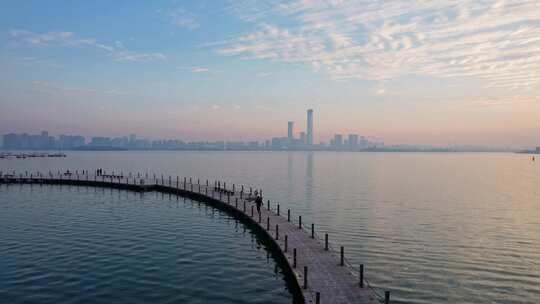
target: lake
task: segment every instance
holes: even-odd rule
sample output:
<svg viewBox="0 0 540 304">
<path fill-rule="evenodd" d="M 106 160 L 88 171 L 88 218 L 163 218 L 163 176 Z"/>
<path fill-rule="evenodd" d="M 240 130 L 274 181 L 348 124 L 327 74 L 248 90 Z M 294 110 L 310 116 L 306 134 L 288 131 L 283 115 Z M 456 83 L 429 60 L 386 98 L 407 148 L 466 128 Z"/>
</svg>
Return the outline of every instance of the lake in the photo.
<svg viewBox="0 0 540 304">
<path fill-rule="evenodd" d="M 240 303 L 293 303 L 293 297 L 289 291 L 280 267 L 275 262 L 272 255 L 248 228 L 227 215 L 204 204 L 178 197 L 153 193 L 142 194 L 125 191 L 85 187 L 18 185 L 0 186 L 0 245 L 2 256 L 0 263 L 0 298 L 2 303 Z"/>
<path fill-rule="evenodd" d="M 510 153 L 361 153 L 339 152 L 152 152 L 127 151 L 123 152 L 68 152 L 68 158 L 24 159 L 0 160 L 0 170 L 93 170 L 101 167 L 108 171 L 149 173 L 223 181 L 262 188 L 266 199 L 280 204 L 282 210 L 291 209 L 294 218 L 301 214 L 305 224 L 315 223 L 318 234 L 329 233 L 333 246 L 344 245 L 347 258 L 354 264 L 365 263 L 366 277 L 379 290 L 391 290 L 394 303 L 536 303 L 540 295 L 540 164 L 531 161 L 530 156 Z"/>
</svg>

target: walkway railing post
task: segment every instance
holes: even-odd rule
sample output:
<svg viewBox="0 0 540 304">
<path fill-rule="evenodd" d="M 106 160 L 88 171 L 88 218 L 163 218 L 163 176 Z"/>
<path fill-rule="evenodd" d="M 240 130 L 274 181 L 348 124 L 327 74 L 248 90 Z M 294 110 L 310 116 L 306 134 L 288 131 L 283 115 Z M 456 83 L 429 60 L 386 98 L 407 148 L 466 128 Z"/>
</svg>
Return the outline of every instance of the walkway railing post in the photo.
<svg viewBox="0 0 540 304">
<path fill-rule="evenodd" d="M 279 226 L 280 225 L 276 224 L 276 240 L 279 240 Z"/>
<path fill-rule="evenodd" d="M 288 235 L 285 235 L 284 244 L 284 252 L 287 253 L 288 249 Z"/>
<path fill-rule="evenodd" d="M 314 239 L 314 223 L 312 223 L 311 226 L 311 238 Z"/>
<path fill-rule="evenodd" d="M 328 235 L 329 234 L 325 233 L 325 251 L 328 251 Z"/>
<path fill-rule="evenodd" d="M 340 249 L 340 266 L 344 266 L 344 246 L 341 246 Z"/>
<path fill-rule="evenodd" d="M 291 213 L 289 208 L 287 213 L 288 213 L 287 219 L 289 223 L 290 221 L 290 217 Z"/>
<path fill-rule="evenodd" d="M 316 292 L 316 297 L 315 302 L 316 304 L 320 304 L 320 292 Z"/>
<path fill-rule="evenodd" d="M 270 200 L 267 200 L 267 208 L 270 212 L 271 209 L 270 208 Z"/>
<path fill-rule="evenodd" d="M 297 251 L 295 247 L 293 250 L 293 268 L 296 268 L 297 264 Z"/>
<path fill-rule="evenodd" d="M 385 299 L 384 303 L 386 304 L 389 304 L 390 302 L 390 291 L 385 291 Z"/>
<path fill-rule="evenodd" d="M 176 188 L 179 188 L 179 176 L 177 176 L 176 183 Z"/>
<path fill-rule="evenodd" d="M 302 229 L 302 217 L 300 214 L 299 219 L 299 229 Z"/>
<path fill-rule="evenodd" d="M 281 205 L 277 204 L 277 215 L 280 216 L 280 206 Z"/>
<path fill-rule="evenodd" d="M 359 271 L 359 284 L 360 288 L 363 288 L 364 286 L 364 265 L 362 264 L 360 264 Z"/>
<path fill-rule="evenodd" d="M 308 267 L 306 266 L 304 266 L 304 284 L 303 289 L 307 289 L 308 285 L 308 277 L 307 279 L 308 273 Z"/>
<path fill-rule="evenodd" d="M 267 217 L 267 229 L 265 230 L 269 231 L 270 229 L 270 217 Z"/>
<path fill-rule="evenodd" d="M 246 201 L 243 201 L 243 211 L 245 214 L 246 210 Z"/>
<path fill-rule="evenodd" d="M 254 206 L 251 206 L 251 217 L 255 216 L 254 215 Z"/>
</svg>

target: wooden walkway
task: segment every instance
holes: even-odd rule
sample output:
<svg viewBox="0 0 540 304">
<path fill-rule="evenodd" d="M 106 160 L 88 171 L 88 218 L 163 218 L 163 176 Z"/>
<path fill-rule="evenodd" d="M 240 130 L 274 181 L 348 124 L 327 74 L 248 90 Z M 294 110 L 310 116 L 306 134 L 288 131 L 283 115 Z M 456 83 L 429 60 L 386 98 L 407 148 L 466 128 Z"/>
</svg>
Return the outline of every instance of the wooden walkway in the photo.
<svg viewBox="0 0 540 304">
<path fill-rule="evenodd" d="M 363 265 L 354 269 L 345 260 L 342 246 L 340 252 L 336 252 L 329 246 L 327 234 L 323 240 L 314 233 L 314 224 L 304 225 L 300 217 L 292 219 L 289 210 L 281 210 L 279 205 L 271 206 L 268 200 L 258 214 L 253 199 L 254 190 L 220 182 L 209 183 L 194 179 L 151 176 L 139 174 L 126 174 L 91 175 L 84 171 L 75 174 L 67 175 L 59 172 L 42 174 L 38 173 L 0 173 L 0 183 L 66 184 L 116 188 L 137 191 L 156 191 L 175 194 L 216 205 L 238 218 L 248 221 L 262 231 L 278 250 L 285 264 L 285 274 L 294 276 L 293 281 L 307 303 L 330 303 L 334 304 L 347 303 L 390 303 L 390 294 L 387 290 L 382 298 L 368 283 L 363 276 Z"/>
</svg>

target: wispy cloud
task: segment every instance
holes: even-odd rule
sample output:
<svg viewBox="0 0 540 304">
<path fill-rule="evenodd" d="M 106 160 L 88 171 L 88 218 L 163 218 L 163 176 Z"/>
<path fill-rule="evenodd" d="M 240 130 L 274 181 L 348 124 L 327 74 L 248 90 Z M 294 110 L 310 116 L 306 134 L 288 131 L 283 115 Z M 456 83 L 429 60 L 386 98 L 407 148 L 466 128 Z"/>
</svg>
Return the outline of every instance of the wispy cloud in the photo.
<svg viewBox="0 0 540 304">
<path fill-rule="evenodd" d="M 45 81 L 32 81 L 32 89 L 42 92 L 45 92 L 55 94 L 67 94 L 90 95 L 104 95 L 125 96 L 132 95 L 131 93 L 113 90 L 102 90 L 85 88 L 75 87 L 70 87 L 62 85 L 55 84 Z"/>
<path fill-rule="evenodd" d="M 533 0 L 518 0 L 481 1 L 470 0 L 448 1 L 366 1 L 362 0 L 340 1 L 310 1 L 306 0 L 290 1 L 269 1 L 262 8 L 257 0 L 236 1 L 230 8 L 244 19 L 257 24 L 252 32 L 221 43 L 216 46 L 218 52 L 223 55 L 238 56 L 246 60 L 265 60 L 304 64 L 316 71 L 327 73 L 333 79 L 355 79 L 380 80 L 391 79 L 406 75 L 425 75 L 439 77 L 469 77 L 482 80 L 489 87 L 512 89 L 524 89 L 540 84 L 540 2 Z"/>
<path fill-rule="evenodd" d="M 207 73 L 211 73 L 211 71 L 210 69 L 205 67 L 191 66 L 192 67 L 186 66 L 179 66 L 178 69 L 183 70 L 189 71 L 192 73 L 200 74 Z"/>
<path fill-rule="evenodd" d="M 268 77 L 271 76 L 271 73 L 263 72 L 259 72 L 261 73 L 257 73 L 256 76 L 262 78 Z"/>
<path fill-rule="evenodd" d="M 104 44 L 99 42 L 94 38 L 87 38 L 79 37 L 72 32 L 60 31 L 54 31 L 42 33 L 38 33 L 26 30 L 17 29 L 10 31 L 10 35 L 13 40 L 20 44 L 28 44 L 38 46 L 50 46 L 73 47 L 90 47 L 104 52 L 117 61 L 121 61 L 144 62 L 149 61 L 162 60 L 167 57 L 163 54 L 158 52 L 150 53 L 139 52 L 126 49 L 122 43 L 117 41 L 113 44 Z"/>
<path fill-rule="evenodd" d="M 198 23 L 196 15 L 182 8 L 176 8 L 165 12 L 166 14 L 172 24 L 180 28 L 195 29 L 199 27 L 199 23 Z"/>
<path fill-rule="evenodd" d="M 24 66 L 30 67 L 35 66 L 41 66 L 51 68 L 61 68 L 62 66 L 52 61 L 47 59 L 43 59 L 35 57 L 22 57 L 20 58 L 15 58 L 14 62 L 17 64 Z"/>
<path fill-rule="evenodd" d="M 197 67 L 195 67 L 190 70 L 194 73 L 205 73 L 209 72 L 209 69 L 207 68 Z"/>
</svg>

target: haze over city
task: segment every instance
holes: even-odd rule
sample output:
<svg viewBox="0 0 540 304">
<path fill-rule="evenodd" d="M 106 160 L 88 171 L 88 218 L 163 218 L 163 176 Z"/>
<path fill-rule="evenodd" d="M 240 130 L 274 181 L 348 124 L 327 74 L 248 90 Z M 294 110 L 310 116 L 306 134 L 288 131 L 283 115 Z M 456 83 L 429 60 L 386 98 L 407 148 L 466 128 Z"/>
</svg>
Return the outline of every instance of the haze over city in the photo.
<svg viewBox="0 0 540 304">
<path fill-rule="evenodd" d="M 185 140 L 263 140 L 287 134 L 287 121 L 295 121 L 296 131 L 305 130 L 305 109 L 315 109 L 314 142 L 329 141 L 336 134 L 358 134 L 390 144 L 479 145 L 502 147 L 532 147 L 540 143 L 540 2 L 536 1 L 322 1 L 248 1 L 156 1 L 139 3 L 100 1 L 56 4 L 42 1 L 2 1 L 0 9 L 0 134 L 47 131 L 53 134 L 81 134 L 85 136 L 119 136 L 133 133 L 148 138 L 179 138 Z"/>
</svg>

